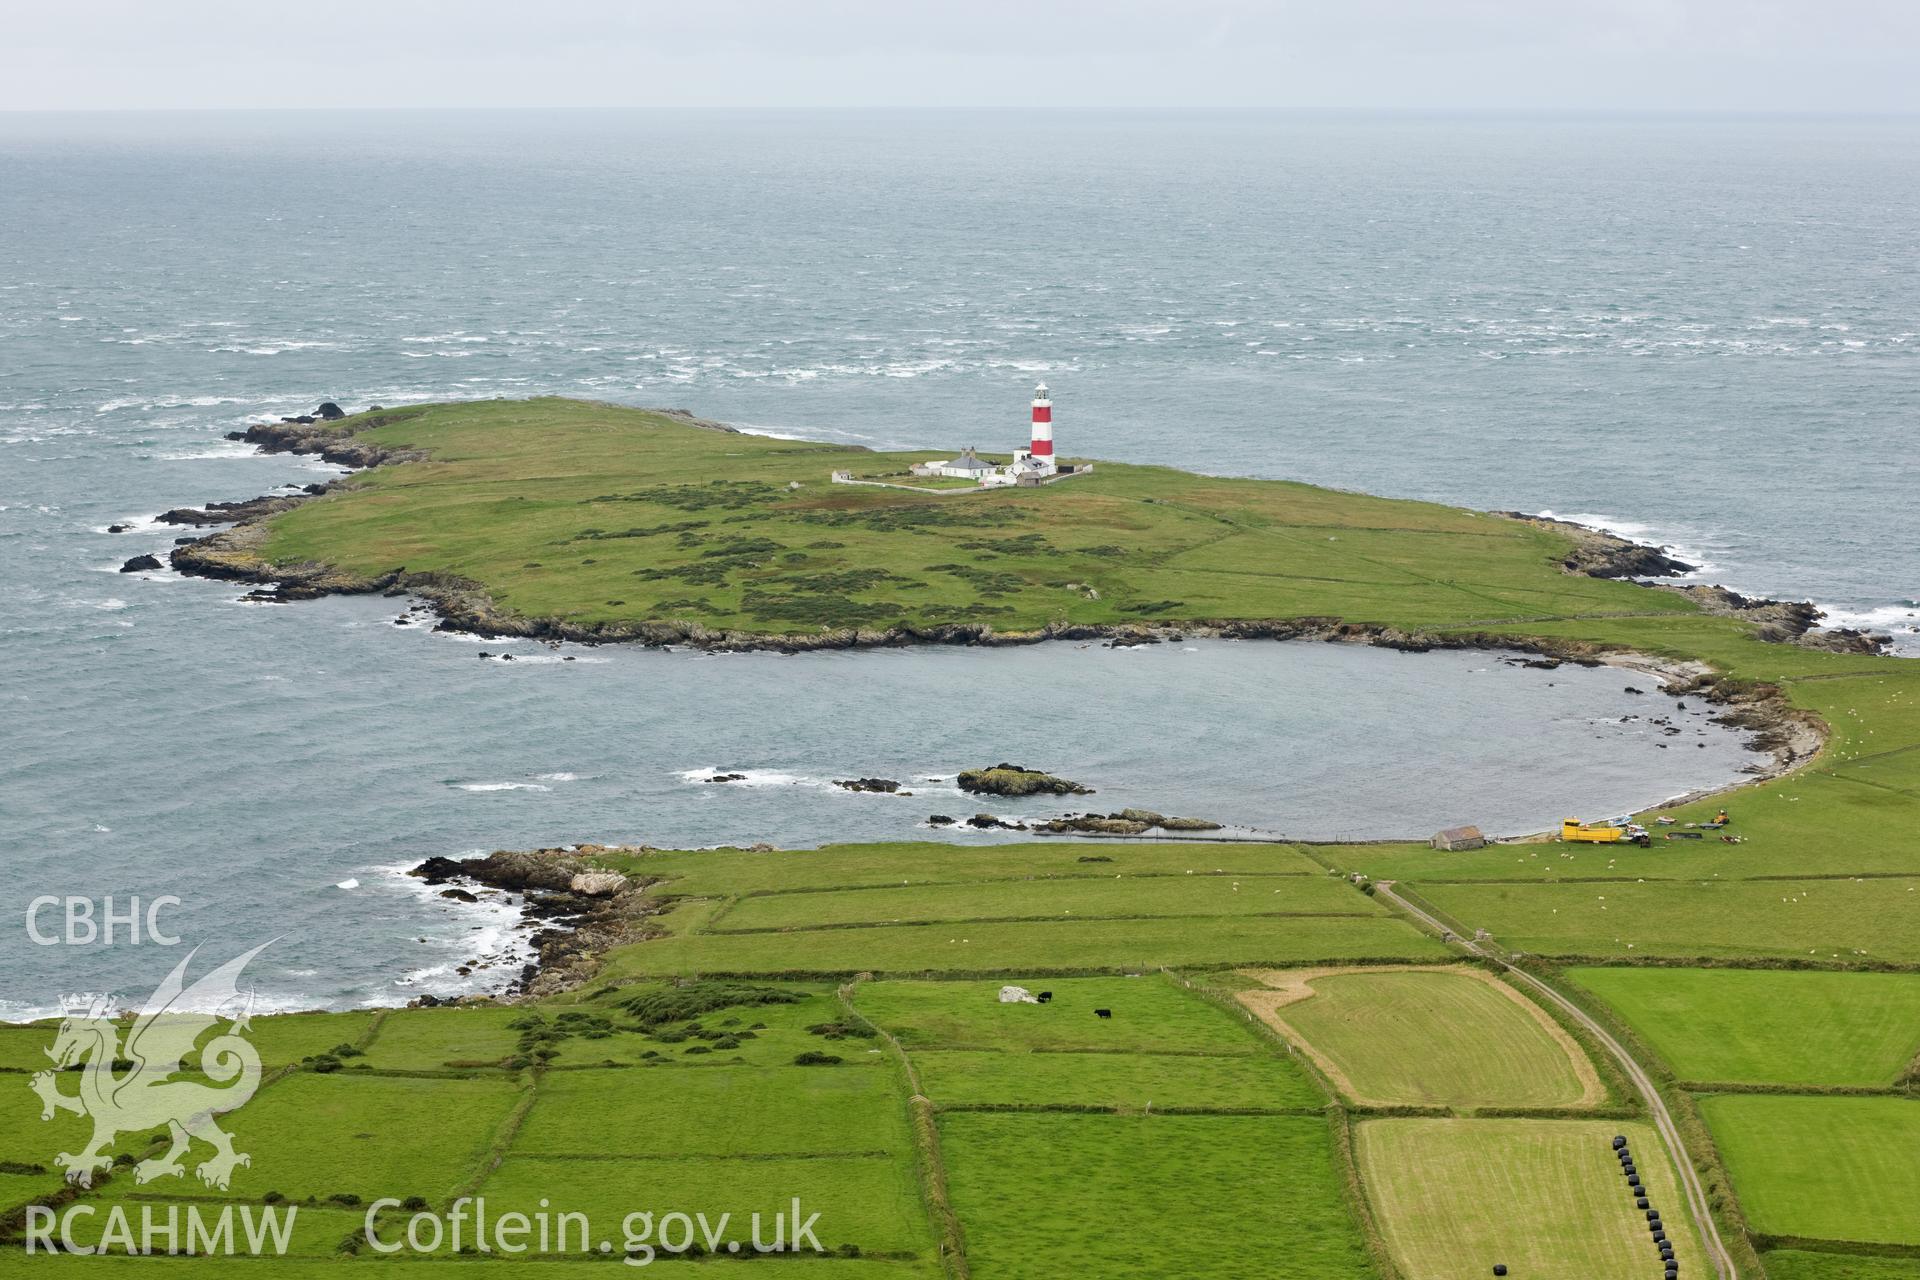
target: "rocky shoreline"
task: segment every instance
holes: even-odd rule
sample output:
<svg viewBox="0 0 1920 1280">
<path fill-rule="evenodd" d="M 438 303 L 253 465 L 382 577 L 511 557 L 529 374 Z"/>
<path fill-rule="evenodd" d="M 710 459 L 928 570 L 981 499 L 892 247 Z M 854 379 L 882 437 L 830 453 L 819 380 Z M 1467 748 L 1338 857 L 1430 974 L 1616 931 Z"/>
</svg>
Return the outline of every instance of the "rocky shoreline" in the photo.
<svg viewBox="0 0 1920 1280">
<path fill-rule="evenodd" d="M 407 873 L 435 886 L 442 886 L 441 895 L 457 901 L 478 901 L 468 885 L 520 895 L 523 920 L 538 925 L 530 941 L 535 957 L 501 995 L 506 998 L 546 996 L 577 988 L 599 969 L 600 959 L 609 949 L 655 936 L 649 921 L 658 906 L 645 898 L 645 889 L 655 881 L 633 878 L 594 866 L 593 858 L 615 850 L 597 844 L 527 851 L 497 851 L 481 857 L 457 860 L 438 856 L 429 858 Z M 457 1002 L 426 995 L 413 1002 L 417 1007 Z"/>
</svg>

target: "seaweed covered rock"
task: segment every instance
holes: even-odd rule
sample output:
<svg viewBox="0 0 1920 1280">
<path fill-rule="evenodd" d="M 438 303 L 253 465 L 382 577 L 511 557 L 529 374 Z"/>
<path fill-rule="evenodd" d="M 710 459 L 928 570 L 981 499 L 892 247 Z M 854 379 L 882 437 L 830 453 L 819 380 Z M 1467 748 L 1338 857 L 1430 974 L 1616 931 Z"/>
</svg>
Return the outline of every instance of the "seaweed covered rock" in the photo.
<svg viewBox="0 0 1920 1280">
<path fill-rule="evenodd" d="M 835 779 L 833 785 L 846 790 L 856 792 L 895 794 L 900 792 L 900 783 L 894 780 L 871 777 L 850 779 Z"/>
<path fill-rule="evenodd" d="M 957 777 L 958 786 L 964 792 L 1015 797 L 1038 795 L 1092 794 L 1094 789 L 1041 771 L 1003 762 L 988 768 L 963 771 Z"/>
<path fill-rule="evenodd" d="M 1102 815 L 1093 813 L 1073 814 L 1037 824 L 1035 830 L 1056 834 L 1139 835 L 1151 830 L 1174 831 L 1203 831 L 1220 829 L 1221 824 L 1205 819 L 1166 816 L 1155 811 L 1127 807 L 1119 812 Z"/>
</svg>

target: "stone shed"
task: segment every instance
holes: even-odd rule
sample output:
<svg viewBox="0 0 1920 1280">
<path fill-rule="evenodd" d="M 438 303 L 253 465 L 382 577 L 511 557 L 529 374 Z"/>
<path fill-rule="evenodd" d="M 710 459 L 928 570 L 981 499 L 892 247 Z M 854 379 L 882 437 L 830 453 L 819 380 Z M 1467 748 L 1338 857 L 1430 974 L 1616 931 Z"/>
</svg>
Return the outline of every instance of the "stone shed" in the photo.
<svg viewBox="0 0 1920 1280">
<path fill-rule="evenodd" d="M 1479 849 L 1487 844 L 1486 838 L 1477 826 L 1465 825 L 1440 831 L 1430 838 L 1430 847 L 1440 851 L 1465 851 Z"/>
</svg>

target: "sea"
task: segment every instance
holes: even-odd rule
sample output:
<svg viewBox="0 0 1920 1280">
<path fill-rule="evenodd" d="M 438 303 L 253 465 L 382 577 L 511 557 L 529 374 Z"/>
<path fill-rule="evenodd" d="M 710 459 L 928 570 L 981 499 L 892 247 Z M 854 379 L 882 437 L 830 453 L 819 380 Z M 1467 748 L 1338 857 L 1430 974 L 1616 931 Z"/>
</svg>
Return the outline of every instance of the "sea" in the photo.
<svg viewBox="0 0 1920 1280">
<path fill-rule="evenodd" d="M 668 845 L 1006 837 L 928 827 L 930 815 L 1039 817 L 1060 803 L 982 804 L 953 787 L 956 770 L 1011 759 L 1094 784 L 1080 808 L 1139 805 L 1297 839 L 1417 836 L 1459 821 L 1517 833 L 1731 781 L 1756 760 L 1743 741 L 1615 668 L 1530 670 L 1484 652 L 1410 655 L 1342 646 L 1226 642 L 731 656 L 485 642 L 431 632 L 393 599 L 249 605 L 232 586 L 117 568 L 180 537 L 155 512 L 334 475 L 318 460 L 255 455 L 226 432 L 314 408 L 553 393 L 688 410 L 759 432 L 877 447 L 1013 447 L 1035 382 L 1051 385 L 1061 452 L 1560 516 L 1672 547 L 1706 582 L 1821 604 L 1832 624 L 1888 629 L 1903 653 L 1920 653 L 1920 565 L 1912 516 L 1920 463 L 1920 121 L 1875 119 L 856 113 L 313 112 L 0 115 L 0 938 L 0 1018 L 45 1014 L 69 990 L 149 991 L 179 957 L 168 947 L 40 944 L 26 923 L 57 933 L 66 901 L 174 897 L 163 924 L 216 959 L 276 938 L 251 971 L 266 1007 L 342 1007 L 498 988 L 525 958 L 525 930 L 511 909 L 447 903 L 403 871 L 425 856 L 598 840 Z M 912 796 L 853 795 L 833 782 L 871 774 L 899 779 Z M 1058 694 L 1041 713 L 1019 694 L 1040 681 Z"/>
</svg>

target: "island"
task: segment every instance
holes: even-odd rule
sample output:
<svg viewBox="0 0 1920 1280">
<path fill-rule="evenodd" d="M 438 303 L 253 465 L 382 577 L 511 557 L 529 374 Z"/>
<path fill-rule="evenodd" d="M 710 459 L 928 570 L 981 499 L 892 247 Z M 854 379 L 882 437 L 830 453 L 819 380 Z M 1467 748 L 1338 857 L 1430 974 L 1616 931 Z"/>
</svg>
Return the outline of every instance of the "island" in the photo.
<svg viewBox="0 0 1920 1280">
<path fill-rule="evenodd" d="M 235 435 L 270 450 L 307 451 L 361 469 L 320 491 L 166 513 L 179 524 L 240 523 L 172 552 L 182 571 L 259 582 L 276 598 L 403 589 L 429 599 L 450 626 L 489 634 L 724 647 L 818 648 L 925 642 L 991 643 L 1164 633 L 1368 638 L 1413 647 L 1559 635 L 1566 644 L 1639 644 L 1646 636 L 1709 633 L 1807 639 L 1812 612 L 1705 588 L 1647 588 L 1624 578 L 1686 569 L 1651 549 L 1566 525 L 1274 481 L 1203 476 L 1167 468 L 1105 463 L 1063 485 L 945 490 L 835 483 L 833 475 L 904 476 L 941 453 L 894 454 L 743 433 L 687 414 L 553 398 L 421 405 L 317 421 L 258 425 Z M 1702 614 L 1737 617 L 1746 627 L 1706 624 Z"/>
</svg>

